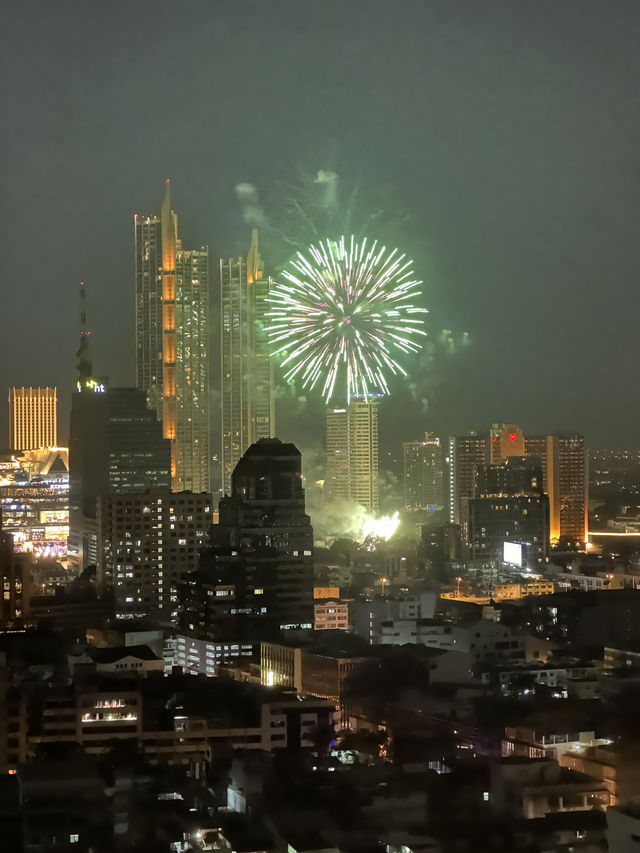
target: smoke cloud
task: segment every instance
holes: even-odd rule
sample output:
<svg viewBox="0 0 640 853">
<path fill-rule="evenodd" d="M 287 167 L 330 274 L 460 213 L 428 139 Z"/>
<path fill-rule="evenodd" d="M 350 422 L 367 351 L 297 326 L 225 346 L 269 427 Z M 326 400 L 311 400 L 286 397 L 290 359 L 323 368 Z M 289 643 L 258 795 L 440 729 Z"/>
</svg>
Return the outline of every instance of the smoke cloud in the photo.
<svg viewBox="0 0 640 853">
<path fill-rule="evenodd" d="M 421 408 L 424 414 L 429 409 L 431 400 L 443 383 L 446 372 L 442 368 L 443 360 L 457 357 L 471 345 L 471 336 L 467 331 L 456 333 L 449 329 L 442 329 L 437 334 L 429 336 L 417 358 L 417 368 L 412 372 L 415 378 L 406 384 L 414 400 Z"/>
<path fill-rule="evenodd" d="M 316 174 L 314 181 L 314 183 L 319 184 L 335 184 L 339 178 L 336 172 L 319 169 Z"/>
<path fill-rule="evenodd" d="M 253 184 L 246 182 L 239 182 L 234 188 L 237 197 L 241 204 L 242 208 L 243 218 L 246 223 L 254 227 L 263 227 L 267 225 L 267 217 L 261 203 L 257 189 Z"/>
<path fill-rule="evenodd" d="M 365 523 L 369 516 L 368 511 L 358 503 L 341 499 L 335 499 L 329 504 L 308 508 L 314 532 L 314 538 L 324 540 L 329 542 L 341 538 L 346 538 L 358 541 L 362 541 Z"/>
</svg>

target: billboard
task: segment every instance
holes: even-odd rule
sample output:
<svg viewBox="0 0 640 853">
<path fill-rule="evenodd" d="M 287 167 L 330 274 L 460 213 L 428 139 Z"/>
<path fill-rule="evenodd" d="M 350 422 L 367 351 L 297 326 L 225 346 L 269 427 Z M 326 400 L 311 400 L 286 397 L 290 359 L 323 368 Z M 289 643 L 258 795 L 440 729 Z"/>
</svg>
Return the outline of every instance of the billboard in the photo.
<svg viewBox="0 0 640 853">
<path fill-rule="evenodd" d="M 504 563 L 522 568 L 522 544 L 520 543 L 504 541 L 503 546 L 503 561 Z"/>
</svg>

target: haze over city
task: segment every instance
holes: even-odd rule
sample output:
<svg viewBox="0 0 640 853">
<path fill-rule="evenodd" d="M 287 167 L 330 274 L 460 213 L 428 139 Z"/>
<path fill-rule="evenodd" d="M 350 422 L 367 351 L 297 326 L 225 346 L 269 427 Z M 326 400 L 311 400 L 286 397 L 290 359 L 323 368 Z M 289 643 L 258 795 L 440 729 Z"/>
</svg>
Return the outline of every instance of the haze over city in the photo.
<svg viewBox="0 0 640 853">
<path fill-rule="evenodd" d="M 3 258 L 0 471 L 0 853 L 634 853 L 640 839 L 640 406 L 631 377 L 638 357 L 640 5 L 629 0 L 182 0 L 33 0 L 3 8 L 0 250 Z"/>
<path fill-rule="evenodd" d="M 183 232 L 190 245 L 208 244 L 214 253 L 237 254 L 249 239 L 235 185 L 254 184 L 268 221 L 286 184 L 314 180 L 319 170 L 333 171 L 367 214 L 383 209 L 392 223 L 371 236 L 399 245 L 413 257 L 424 283 L 432 345 L 444 329 L 456 343 L 468 332 L 468 348 L 451 356 L 448 344 L 411 368 L 417 394 L 400 385 L 383 441 L 415 438 L 414 420 L 436 430 L 466 430 L 498 417 L 530 423 L 535 431 L 581 429 L 594 443 L 630 444 L 639 412 L 628 387 L 628 367 L 638 355 L 631 300 L 638 280 L 636 187 L 639 120 L 634 97 L 640 72 L 635 39 L 640 12 L 635 3 L 582 2 L 577 13 L 574 4 L 482 2 L 330 2 L 189 2 L 177 14 L 173 3 L 65 2 L 63 12 L 50 4 L 17 4 L 5 10 L 7 39 L 2 57 L 5 109 L 2 254 L 17 283 L 4 289 L 4 312 L 15 319 L 4 338 L 3 384 L 56 383 L 66 412 L 77 338 L 77 282 L 87 280 L 96 364 L 117 384 L 133 381 L 133 348 L 122 341 L 132 331 L 132 214 L 159 206 L 165 177 L 170 177 Z M 288 406 L 292 438 L 299 439 L 315 421 L 306 407 Z"/>
</svg>

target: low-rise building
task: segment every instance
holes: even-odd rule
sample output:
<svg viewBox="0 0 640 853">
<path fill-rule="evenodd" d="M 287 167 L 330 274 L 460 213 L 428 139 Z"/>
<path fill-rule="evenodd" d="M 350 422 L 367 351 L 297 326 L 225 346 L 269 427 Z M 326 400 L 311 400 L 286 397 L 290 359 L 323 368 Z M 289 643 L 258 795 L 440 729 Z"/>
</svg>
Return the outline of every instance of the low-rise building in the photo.
<svg viewBox="0 0 640 853">
<path fill-rule="evenodd" d="M 349 631 L 351 628 L 350 607 L 351 602 L 347 600 L 333 599 L 321 600 L 317 598 L 314 602 L 314 630 L 334 630 Z"/>
<path fill-rule="evenodd" d="M 521 726 L 506 726 L 502 745 L 502 757 L 548 758 L 558 761 L 562 755 L 568 752 L 578 752 L 592 746 L 602 745 L 607 742 L 603 739 L 596 739 L 594 731 L 563 731 L 558 727 L 548 726 L 545 730 L 537 729 L 525 725 Z"/>
<path fill-rule="evenodd" d="M 256 652 L 257 643 L 240 640 L 218 641 L 198 638 L 181 634 L 177 634 L 176 638 L 174 664 L 181 668 L 184 673 L 194 675 L 206 675 L 212 677 L 218 675 L 218 667 L 250 657 Z"/>
<path fill-rule="evenodd" d="M 533 819 L 560 812 L 582 811 L 598 808 L 607 808 L 612 802 L 612 797 L 605 784 L 587 775 L 561 767 L 557 762 L 549 759 L 513 758 L 505 758 L 491 762 L 490 803 L 495 814 L 518 818 Z"/>
<path fill-rule="evenodd" d="M 426 618 L 413 620 L 405 619 L 389 620 L 380 624 L 379 633 L 379 642 L 384 645 L 396 645 L 415 644 L 444 649 L 455 649 L 457 641 L 456 637 L 457 629 L 450 623 L 439 620 Z"/>
<path fill-rule="evenodd" d="M 534 663 L 514 665 L 501 664 L 485 669 L 482 673 L 482 681 L 487 684 L 493 683 L 503 695 L 513 694 L 514 690 L 529 691 L 533 684 L 545 686 L 551 689 L 560 696 L 568 696 L 570 686 L 573 682 L 582 683 L 597 684 L 598 667 L 591 662 L 572 661 L 563 663 Z"/>
<path fill-rule="evenodd" d="M 297 640 L 274 642 L 262 642 L 261 647 L 261 664 L 262 684 L 268 686 L 274 685 L 291 687 L 302 693 L 327 699 L 339 709 L 340 722 L 346 724 L 349 714 L 346 686 L 348 678 L 370 659 L 368 644 L 362 638 L 340 631 L 317 632 Z"/>
<path fill-rule="evenodd" d="M 611 804 L 640 803 L 640 748 L 634 743 L 615 742 L 603 745 L 591 746 L 579 751 L 568 752 L 560 757 L 560 765 L 584 773 L 602 782 L 611 796 Z"/>
<path fill-rule="evenodd" d="M 202 680 L 181 677 L 135 682 L 137 689 L 131 689 L 131 679 L 121 681 L 119 688 L 111 677 L 102 681 L 98 690 L 86 691 L 69 688 L 48 691 L 42 705 L 32 718 L 27 738 L 27 758 L 49 747 L 78 747 L 87 754 L 99 755 L 111 751 L 116 742 L 128 742 L 133 749 L 138 749 L 153 763 L 198 765 L 211 760 L 214 749 L 222 744 L 251 749 L 271 750 L 289 747 L 315 747 L 315 732 L 332 724 L 335 706 L 331 702 L 285 690 L 268 690 L 261 686 L 224 679 Z"/>
<path fill-rule="evenodd" d="M 146 677 L 153 674 L 161 676 L 164 672 L 165 666 L 163 657 L 155 652 L 147 645 L 98 648 L 90 645 L 84 651 L 69 656 L 68 661 L 70 671 L 72 675 L 76 667 L 92 668 L 99 674 L 134 675 L 138 677 Z"/>
<path fill-rule="evenodd" d="M 437 597 L 434 592 L 428 591 L 378 596 L 371 599 L 363 599 L 354 601 L 352 606 L 354 631 L 366 640 L 372 645 L 379 642 L 380 625 L 384 622 L 397 619 L 404 620 L 413 620 L 434 617 Z"/>
</svg>

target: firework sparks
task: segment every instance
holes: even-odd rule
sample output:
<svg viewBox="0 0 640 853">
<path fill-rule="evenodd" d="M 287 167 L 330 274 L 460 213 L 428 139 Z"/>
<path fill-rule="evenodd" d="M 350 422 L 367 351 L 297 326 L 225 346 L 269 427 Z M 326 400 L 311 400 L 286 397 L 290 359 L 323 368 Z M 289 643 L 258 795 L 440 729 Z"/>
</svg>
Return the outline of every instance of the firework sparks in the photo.
<svg viewBox="0 0 640 853">
<path fill-rule="evenodd" d="M 389 251 L 375 241 L 369 244 L 366 239 L 359 242 L 353 236 L 346 242 L 344 236 L 338 241 L 325 240 L 309 248 L 307 254 L 298 253 L 270 290 L 269 337 L 274 355 L 281 355 L 286 380 L 299 378 L 306 389 L 321 385 L 323 398 L 329 402 L 344 377 L 347 398 L 389 393 L 387 374 L 407 374 L 396 358 L 421 350 L 420 337 L 425 335 L 422 316 L 427 310 L 414 305 L 414 301 L 421 293 L 422 282 L 414 277 L 412 262 L 396 249 Z"/>
<path fill-rule="evenodd" d="M 394 535 L 398 528 L 400 523 L 398 510 L 391 515 L 386 516 L 379 518 L 367 518 L 364 524 L 362 534 L 365 540 L 370 539 L 387 541 Z"/>
</svg>

